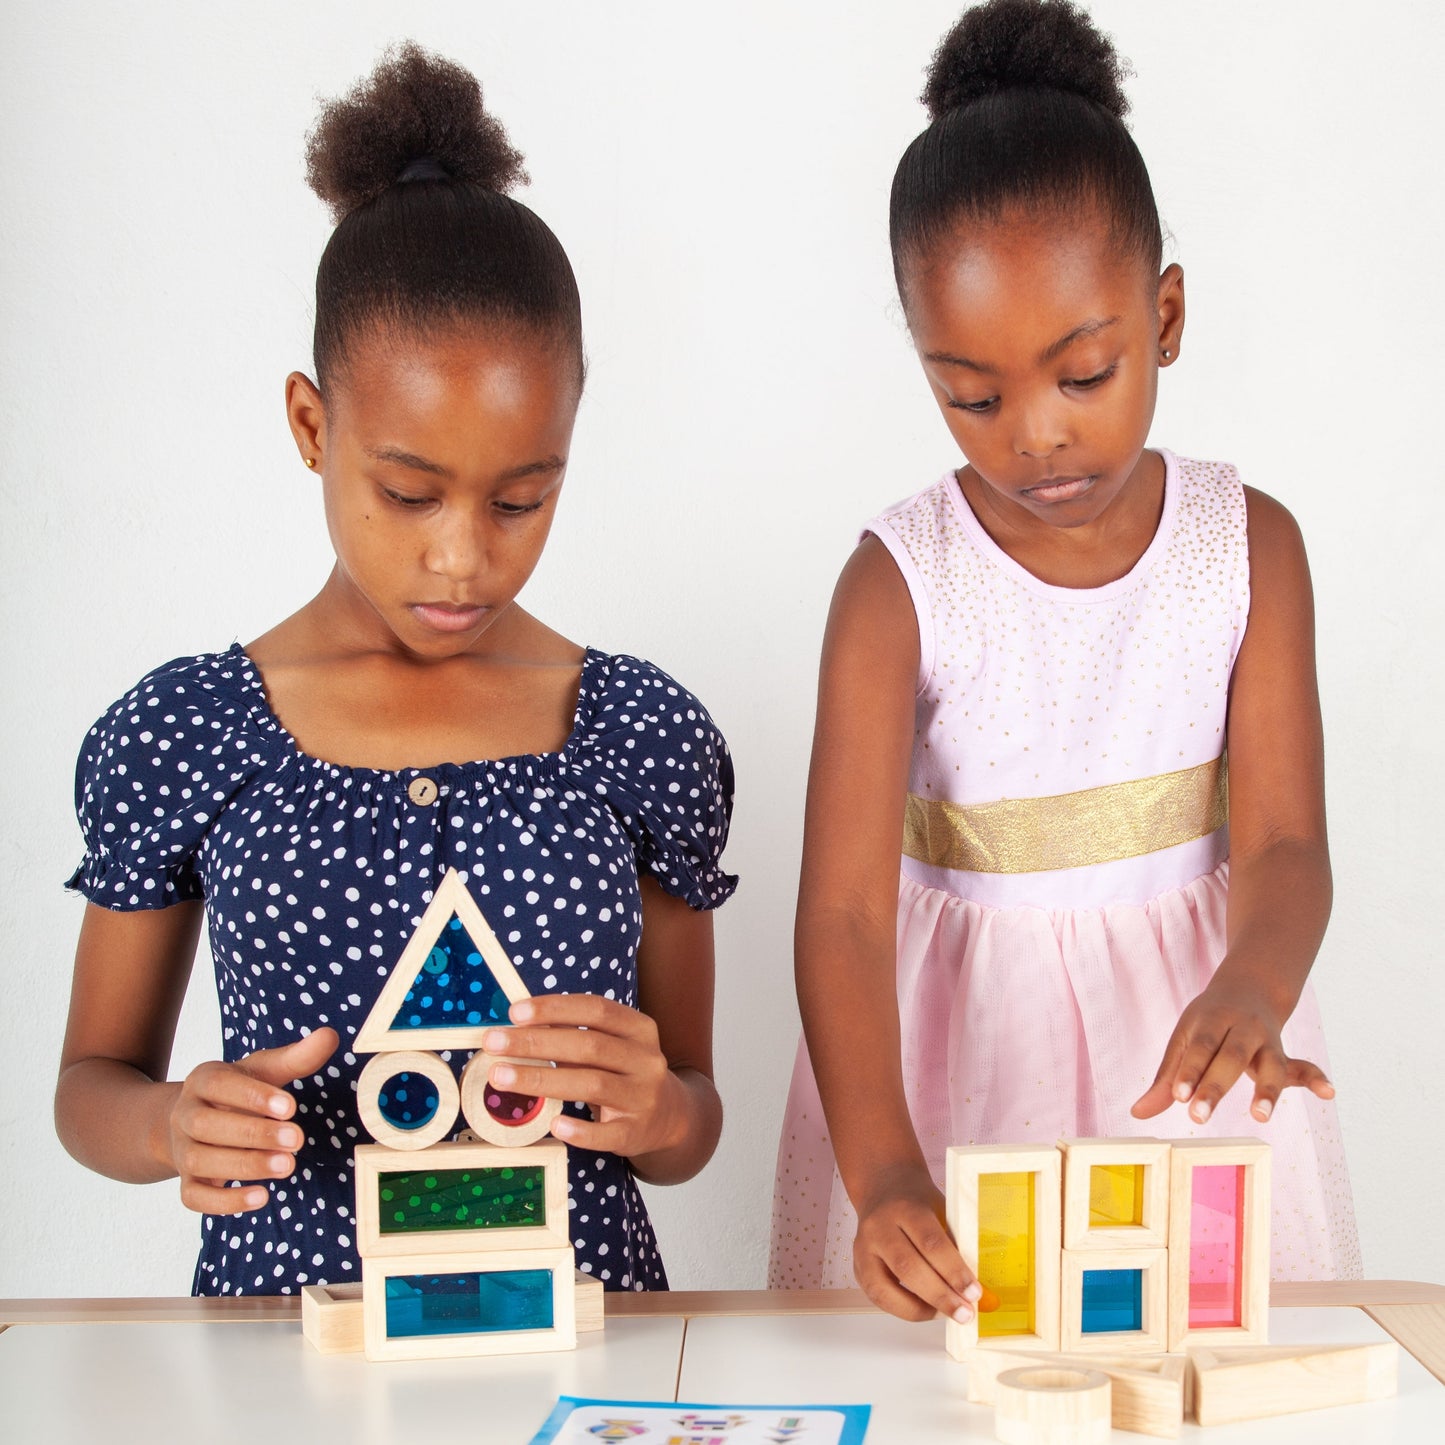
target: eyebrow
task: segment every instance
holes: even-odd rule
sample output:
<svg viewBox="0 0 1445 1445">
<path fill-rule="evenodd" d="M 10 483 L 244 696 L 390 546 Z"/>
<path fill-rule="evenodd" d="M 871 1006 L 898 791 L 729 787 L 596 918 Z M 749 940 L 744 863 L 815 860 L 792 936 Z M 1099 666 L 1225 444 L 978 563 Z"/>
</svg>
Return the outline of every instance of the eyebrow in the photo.
<svg viewBox="0 0 1445 1445">
<path fill-rule="evenodd" d="M 1038 357 L 1039 363 L 1046 363 L 1054 359 L 1076 341 L 1095 335 L 1118 323 L 1122 318 L 1117 315 L 1105 318 L 1093 318 L 1082 323 L 1044 349 Z M 936 351 L 925 353 L 923 360 L 991 375 L 997 373 L 999 368 L 948 352 Z"/>
<path fill-rule="evenodd" d="M 366 453 L 375 460 L 450 479 L 453 475 L 451 469 L 439 463 L 397 447 L 366 447 Z M 566 464 L 565 459 L 555 454 L 509 469 L 501 474 L 498 480 L 504 483 L 536 475 L 545 475 L 563 470 Z"/>
</svg>

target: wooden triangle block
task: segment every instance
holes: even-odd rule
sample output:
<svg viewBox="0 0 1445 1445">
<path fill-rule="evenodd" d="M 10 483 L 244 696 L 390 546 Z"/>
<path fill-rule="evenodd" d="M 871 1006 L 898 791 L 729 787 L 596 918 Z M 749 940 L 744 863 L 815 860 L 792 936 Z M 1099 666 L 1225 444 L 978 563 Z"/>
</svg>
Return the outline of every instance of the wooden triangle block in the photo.
<svg viewBox="0 0 1445 1445">
<path fill-rule="evenodd" d="M 1203 1427 L 1375 1400 L 1397 1394 L 1399 1346 L 1390 1340 L 1367 1344 L 1287 1345 L 1209 1349 L 1192 1346 L 1188 1352 L 1194 1379 L 1195 1415 Z"/>
<path fill-rule="evenodd" d="M 353 1048 L 355 1053 L 374 1053 L 405 1049 L 478 1049 L 487 1030 L 500 1026 L 493 1020 L 428 1027 L 394 1027 L 395 1020 L 431 956 L 439 938 L 454 916 L 459 920 L 510 1005 L 530 996 L 516 969 L 456 871 L 449 869 L 439 884 L 416 929 L 358 1033 Z"/>
<path fill-rule="evenodd" d="M 997 1375 L 1024 1366 L 1100 1372 L 1110 1379 L 1112 1427 L 1163 1438 L 1178 1438 L 1186 1410 L 1188 1363 L 1183 1356 L 1157 1355 L 1074 1355 L 1018 1351 L 982 1346 L 967 1353 L 968 1399 L 974 1404 L 995 1405 Z"/>
</svg>

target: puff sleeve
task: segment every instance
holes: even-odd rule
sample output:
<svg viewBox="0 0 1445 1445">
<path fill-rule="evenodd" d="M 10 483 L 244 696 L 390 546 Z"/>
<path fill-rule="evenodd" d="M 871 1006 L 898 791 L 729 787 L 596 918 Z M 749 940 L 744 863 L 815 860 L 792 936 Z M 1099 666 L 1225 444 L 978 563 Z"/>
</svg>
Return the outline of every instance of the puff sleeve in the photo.
<svg viewBox="0 0 1445 1445">
<path fill-rule="evenodd" d="M 601 775 L 603 789 L 633 843 L 640 872 L 651 876 L 668 892 L 699 910 L 717 908 L 734 893 L 738 879 L 723 870 L 720 859 L 728 837 L 733 795 L 733 767 L 725 739 L 701 702 L 659 668 L 634 658 L 616 656 L 597 702 L 589 734 L 589 767 Z"/>
<path fill-rule="evenodd" d="M 149 674 L 96 722 L 82 745 L 75 776 L 75 805 L 85 844 L 84 858 L 65 886 L 97 904 L 118 911 L 156 909 L 203 897 L 198 856 L 209 829 L 230 800 L 255 774 L 261 762 L 259 737 L 246 724 L 245 708 L 218 689 L 209 658 L 179 659 Z"/>
</svg>

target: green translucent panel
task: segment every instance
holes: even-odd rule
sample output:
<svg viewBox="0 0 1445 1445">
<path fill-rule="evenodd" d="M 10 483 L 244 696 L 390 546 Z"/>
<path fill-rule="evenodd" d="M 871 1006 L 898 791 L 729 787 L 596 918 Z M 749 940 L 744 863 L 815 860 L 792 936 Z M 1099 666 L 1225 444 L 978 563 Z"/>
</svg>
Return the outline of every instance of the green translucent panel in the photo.
<svg viewBox="0 0 1445 1445">
<path fill-rule="evenodd" d="M 997 1300 L 997 1309 L 979 1311 L 978 1324 L 980 1338 L 1033 1334 L 1035 1329 L 1035 1252 L 1034 1175 L 1030 1172 L 981 1174 L 978 1181 L 979 1281 L 987 1293 Z"/>
<path fill-rule="evenodd" d="M 542 1227 L 546 1225 L 545 1170 L 539 1166 L 522 1168 L 492 1167 L 381 1173 L 378 1183 L 380 1233 L 392 1234 L 527 1227 Z"/>
<path fill-rule="evenodd" d="M 1089 1226 L 1093 1228 L 1143 1225 L 1144 1166 L 1140 1164 L 1093 1165 L 1090 1170 L 1090 1193 Z"/>
<path fill-rule="evenodd" d="M 440 1335 L 479 1334 L 552 1328 L 554 1322 L 552 1270 L 534 1269 L 437 1275 L 427 1274 L 388 1277 L 385 1282 L 386 1338 L 393 1339 Z"/>
</svg>

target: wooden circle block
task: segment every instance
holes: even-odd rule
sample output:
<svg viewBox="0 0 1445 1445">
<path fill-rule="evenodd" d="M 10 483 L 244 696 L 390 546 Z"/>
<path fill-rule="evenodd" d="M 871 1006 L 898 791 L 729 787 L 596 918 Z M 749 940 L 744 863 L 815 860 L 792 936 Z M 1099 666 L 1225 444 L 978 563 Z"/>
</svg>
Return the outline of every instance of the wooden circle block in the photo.
<svg viewBox="0 0 1445 1445">
<path fill-rule="evenodd" d="M 1111 1438 L 1111 1386 L 1108 1377 L 1099 1371 L 1046 1366 L 1026 1366 L 1001 1373 L 996 1380 L 995 1435 L 1006 1445 L 1095 1445 Z"/>
<path fill-rule="evenodd" d="M 497 1062 L 532 1067 L 549 1067 L 547 1061 L 512 1058 L 501 1060 L 478 1049 L 463 1068 L 461 1080 L 461 1107 L 468 1126 L 482 1141 L 504 1147 L 522 1147 L 547 1137 L 552 1122 L 561 1111 L 561 1099 L 509 1094 L 490 1085 L 487 1078 L 490 1067 Z"/>
<path fill-rule="evenodd" d="M 434 1053 L 402 1050 L 375 1055 L 363 1068 L 357 1082 L 357 1105 L 362 1122 L 377 1143 L 399 1150 L 416 1150 L 429 1147 L 447 1137 L 453 1130 L 459 1109 L 460 1093 L 456 1079 L 447 1063 Z M 386 1083 L 402 1072 L 427 1078 L 437 1092 L 437 1107 L 425 1123 L 413 1128 L 403 1128 L 387 1119 L 381 1110 L 380 1095 Z"/>
</svg>

